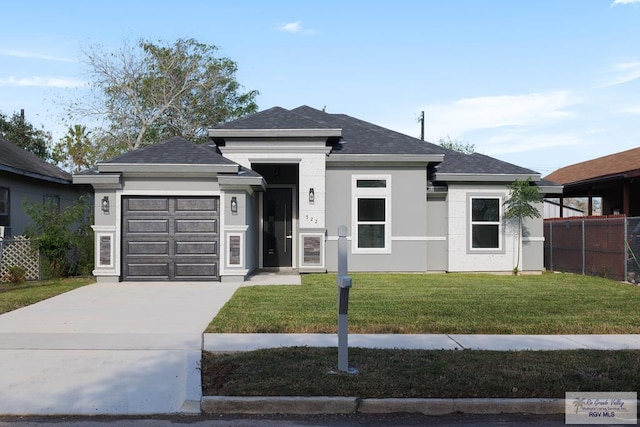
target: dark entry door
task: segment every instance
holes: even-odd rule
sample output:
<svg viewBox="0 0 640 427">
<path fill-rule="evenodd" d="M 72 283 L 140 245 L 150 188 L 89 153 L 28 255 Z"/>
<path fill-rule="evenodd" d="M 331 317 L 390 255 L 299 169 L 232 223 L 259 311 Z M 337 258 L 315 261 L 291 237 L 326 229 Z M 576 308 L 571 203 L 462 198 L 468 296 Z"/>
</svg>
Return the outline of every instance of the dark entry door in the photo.
<svg viewBox="0 0 640 427">
<path fill-rule="evenodd" d="M 292 267 L 292 188 L 269 188 L 264 196 L 263 223 L 263 267 Z"/>
</svg>

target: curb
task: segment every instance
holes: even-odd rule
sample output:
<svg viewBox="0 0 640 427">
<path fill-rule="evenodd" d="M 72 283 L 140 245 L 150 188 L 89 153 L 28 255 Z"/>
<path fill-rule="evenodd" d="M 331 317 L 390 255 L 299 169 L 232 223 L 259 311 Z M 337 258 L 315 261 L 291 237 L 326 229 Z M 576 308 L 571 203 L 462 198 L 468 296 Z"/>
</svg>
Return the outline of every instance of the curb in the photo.
<svg viewBox="0 0 640 427">
<path fill-rule="evenodd" d="M 358 398 L 354 397 L 247 397 L 225 396 L 206 396 L 202 398 L 201 407 L 202 413 L 207 414 L 289 414 L 302 415 L 307 414 L 311 415 L 332 414 L 351 414 L 356 412 L 358 405 Z"/>
<path fill-rule="evenodd" d="M 476 414 L 488 414 L 521 413 L 545 415 L 565 413 L 565 399 L 542 398 L 538 399 L 496 399 L 478 398 L 446 399 L 412 398 L 362 399 L 355 397 L 251 397 L 226 396 L 203 396 L 201 404 L 202 414 L 293 414 L 297 415 L 306 414 L 318 415 L 323 414 L 348 414 L 419 413 L 425 415 L 442 415 L 455 413 Z"/>
</svg>

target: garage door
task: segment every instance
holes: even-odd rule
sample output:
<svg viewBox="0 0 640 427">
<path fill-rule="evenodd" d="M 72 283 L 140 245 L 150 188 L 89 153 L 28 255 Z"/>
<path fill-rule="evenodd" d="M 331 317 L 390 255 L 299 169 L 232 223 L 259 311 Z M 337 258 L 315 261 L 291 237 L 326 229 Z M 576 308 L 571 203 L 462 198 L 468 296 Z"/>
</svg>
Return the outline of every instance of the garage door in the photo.
<svg viewBox="0 0 640 427">
<path fill-rule="evenodd" d="M 123 231 L 122 242 L 123 280 L 219 280 L 218 270 L 219 260 L 219 199 L 215 197 L 204 198 L 190 197 L 125 197 L 123 201 Z"/>
</svg>

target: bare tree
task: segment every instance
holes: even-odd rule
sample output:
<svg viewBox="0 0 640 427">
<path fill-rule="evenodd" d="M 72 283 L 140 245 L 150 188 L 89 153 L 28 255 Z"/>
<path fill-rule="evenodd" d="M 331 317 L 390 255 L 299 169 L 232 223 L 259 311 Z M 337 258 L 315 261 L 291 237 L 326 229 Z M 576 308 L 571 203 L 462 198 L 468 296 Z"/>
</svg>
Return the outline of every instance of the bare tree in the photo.
<svg viewBox="0 0 640 427">
<path fill-rule="evenodd" d="M 84 59 L 89 68 L 90 83 L 94 93 L 87 103 L 84 99 L 69 106 L 71 118 L 84 117 L 88 115 L 103 118 L 105 125 L 102 129 L 108 133 L 113 144 L 125 151 L 135 150 L 145 145 L 152 144 L 174 136 L 182 136 L 195 140 L 206 139 L 206 129 L 220 123 L 257 111 L 255 99 L 259 92 L 253 90 L 242 93 L 242 88 L 235 78 L 237 66 L 232 59 L 214 56 L 218 47 L 201 43 L 193 39 L 179 39 L 171 44 L 164 42 L 153 43 L 142 39 L 135 46 L 125 43 L 118 51 L 106 52 L 99 46 L 84 51 Z"/>
</svg>

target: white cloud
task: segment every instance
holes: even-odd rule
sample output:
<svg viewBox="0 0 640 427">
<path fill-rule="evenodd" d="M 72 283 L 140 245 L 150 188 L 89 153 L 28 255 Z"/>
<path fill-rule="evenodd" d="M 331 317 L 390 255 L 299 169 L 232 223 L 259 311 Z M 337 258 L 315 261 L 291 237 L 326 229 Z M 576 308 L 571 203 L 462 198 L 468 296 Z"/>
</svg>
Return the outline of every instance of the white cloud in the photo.
<svg viewBox="0 0 640 427">
<path fill-rule="evenodd" d="M 294 22 L 286 23 L 278 28 L 282 31 L 293 33 L 298 33 L 302 32 L 302 23 L 298 21 Z"/>
<path fill-rule="evenodd" d="M 584 144 L 585 136 L 580 134 L 570 133 L 543 133 L 532 130 L 527 132 L 506 132 L 499 135 L 493 135 L 483 142 L 482 147 L 486 154 L 492 156 L 511 153 L 516 153 L 541 150 L 546 150 L 550 148 L 557 147 L 572 146 Z"/>
<path fill-rule="evenodd" d="M 20 58 L 31 59 L 38 59 L 50 61 L 63 62 L 78 62 L 74 59 L 43 54 L 35 52 L 28 51 L 6 50 L 0 50 L 0 55 Z"/>
<path fill-rule="evenodd" d="M 612 76 L 603 85 L 604 87 L 617 85 L 627 83 L 640 78 L 640 61 L 633 61 L 631 62 L 619 63 L 614 65 L 610 73 Z"/>
<path fill-rule="evenodd" d="M 554 91 L 546 93 L 536 93 L 520 95 L 491 96 L 461 99 L 447 104 L 428 105 L 424 109 L 426 115 L 427 131 L 431 139 L 436 140 L 445 135 L 458 136 L 469 131 L 517 126 L 523 127 L 552 122 L 572 116 L 572 112 L 566 111 L 567 107 L 577 103 L 577 100 L 573 99 L 569 91 Z"/>
<path fill-rule="evenodd" d="M 616 5 L 623 5 L 627 4 L 640 3 L 640 0 L 614 0 L 611 6 L 612 7 Z"/>
<path fill-rule="evenodd" d="M 635 106 L 622 109 L 618 110 L 621 113 L 632 114 L 636 114 L 640 115 L 640 104 L 639 106 Z"/>
<path fill-rule="evenodd" d="M 280 31 L 287 32 L 294 34 L 312 35 L 316 33 L 316 31 L 311 29 L 304 28 L 301 21 L 296 21 L 280 25 L 278 28 Z"/>
<path fill-rule="evenodd" d="M 88 83 L 84 81 L 76 79 L 49 77 L 41 77 L 37 76 L 22 78 L 17 78 L 14 76 L 10 76 L 6 78 L 0 78 L 0 86 L 23 87 L 46 87 L 67 88 L 84 86 Z"/>
</svg>

